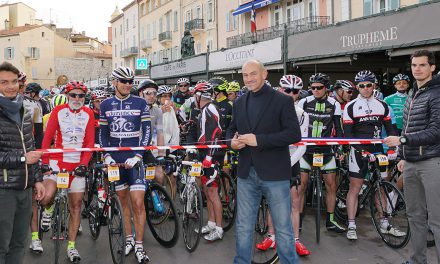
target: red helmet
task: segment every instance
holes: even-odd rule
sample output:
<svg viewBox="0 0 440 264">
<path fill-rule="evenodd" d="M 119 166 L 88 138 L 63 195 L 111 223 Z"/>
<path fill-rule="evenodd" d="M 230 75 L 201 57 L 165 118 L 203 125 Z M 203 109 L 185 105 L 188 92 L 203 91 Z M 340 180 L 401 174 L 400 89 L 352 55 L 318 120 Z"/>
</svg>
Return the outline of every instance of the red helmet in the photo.
<svg viewBox="0 0 440 264">
<path fill-rule="evenodd" d="M 87 88 L 84 84 L 83 82 L 73 80 L 66 84 L 65 88 L 65 92 L 68 93 L 73 90 L 76 89 L 80 89 L 85 93 L 87 93 L 88 89 Z"/>
<path fill-rule="evenodd" d="M 214 91 L 211 84 L 207 82 L 202 82 L 204 83 L 198 83 L 195 87 L 193 91 L 193 94 L 198 94 L 202 96 L 203 97 L 207 98 L 211 98 L 211 95 L 212 97 Z"/>
</svg>

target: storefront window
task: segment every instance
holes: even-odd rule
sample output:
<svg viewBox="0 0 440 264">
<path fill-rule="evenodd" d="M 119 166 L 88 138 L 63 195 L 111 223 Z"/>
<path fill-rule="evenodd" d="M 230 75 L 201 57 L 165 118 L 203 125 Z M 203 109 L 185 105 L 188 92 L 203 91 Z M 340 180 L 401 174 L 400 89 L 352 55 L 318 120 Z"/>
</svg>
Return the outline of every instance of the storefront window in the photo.
<svg viewBox="0 0 440 264">
<path fill-rule="evenodd" d="M 363 15 L 366 16 L 371 15 L 372 13 L 373 6 L 372 4 L 372 0 L 364 0 L 364 6 L 363 4 L 364 10 Z"/>
</svg>

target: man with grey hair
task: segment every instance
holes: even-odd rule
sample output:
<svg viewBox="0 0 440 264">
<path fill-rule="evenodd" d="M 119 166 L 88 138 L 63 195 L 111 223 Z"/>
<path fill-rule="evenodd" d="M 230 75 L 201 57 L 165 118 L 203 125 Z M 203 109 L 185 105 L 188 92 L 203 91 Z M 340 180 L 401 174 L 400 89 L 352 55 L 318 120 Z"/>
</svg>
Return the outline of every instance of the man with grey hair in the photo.
<svg viewBox="0 0 440 264">
<path fill-rule="evenodd" d="M 268 202 L 275 229 L 275 238 L 277 245 L 277 250 L 281 263 L 298 263 L 298 257 L 294 248 L 295 244 L 293 230 L 290 218 L 291 204 L 290 198 L 290 180 L 292 171 L 290 165 L 289 145 L 301 141 L 301 132 L 294 105 L 290 97 L 275 91 L 264 82 L 268 74 L 263 64 L 256 60 L 249 60 L 242 67 L 243 82 L 250 91 L 237 99 L 233 107 L 233 117 L 227 132 L 227 139 L 231 140 L 228 144 L 233 149 L 239 151 L 237 194 L 236 245 L 237 254 L 234 260 L 235 264 L 251 263 L 253 243 L 253 235 L 259 204 L 263 195 Z"/>
</svg>

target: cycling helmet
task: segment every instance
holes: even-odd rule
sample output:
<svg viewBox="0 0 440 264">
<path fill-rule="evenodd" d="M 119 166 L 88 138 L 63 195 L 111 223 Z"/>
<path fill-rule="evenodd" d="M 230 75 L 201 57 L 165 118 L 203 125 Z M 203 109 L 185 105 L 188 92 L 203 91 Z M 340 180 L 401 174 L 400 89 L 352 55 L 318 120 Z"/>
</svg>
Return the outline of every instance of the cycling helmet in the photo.
<svg viewBox="0 0 440 264">
<path fill-rule="evenodd" d="M 299 94 L 298 99 L 300 100 L 309 96 L 309 92 L 305 90 L 301 90 Z"/>
<path fill-rule="evenodd" d="M 196 85 L 197 84 L 202 83 L 204 82 L 208 82 L 207 81 L 202 79 L 202 80 L 197 81 Z"/>
<path fill-rule="evenodd" d="M 216 91 L 226 92 L 226 88 L 227 89 L 229 85 L 226 79 L 222 77 L 218 76 L 219 77 L 215 77 L 211 78 L 208 82 L 212 85 L 212 88 Z"/>
<path fill-rule="evenodd" d="M 85 93 L 87 93 L 88 89 L 87 88 L 84 84 L 83 82 L 73 80 L 68 83 L 67 83 L 65 88 L 65 92 L 68 93 L 73 90 L 76 89 L 80 89 Z"/>
<path fill-rule="evenodd" d="M 38 93 L 42 90 L 42 86 L 41 88 L 40 84 L 34 82 L 32 83 L 27 84 L 26 89 L 25 87 L 25 92 L 28 93 Z"/>
<path fill-rule="evenodd" d="M 194 93 L 201 96 L 202 97 L 211 99 L 214 91 L 212 84 L 208 82 L 204 82 L 206 83 L 198 83 L 194 89 Z"/>
<path fill-rule="evenodd" d="M 326 88 L 330 88 L 331 81 L 329 76 L 327 74 L 321 73 L 317 73 L 313 75 L 312 75 L 309 80 L 309 84 L 311 87 L 311 84 L 315 83 L 319 83 L 323 84 Z"/>
<path fill-rule="evenodd" d="M 61 94 L 54 96 L 51 100 L 51 104 L 52 108 L 54 108 L 59 105 L 61 105 L 67 103 L 67 97 L 65 95 Z"/>
<path fill-rule="evenodd" d="M 24 82 L 22 83 L 26 82 L 27 78 L 26 74 L 24 72 L 20 72 L 18 76 L 18 81 L 20 82 Z"/>
<path fill-rule="evenodd" d="M 60 94 L 60 89 L 56 87 L 55 87 L 51 89 L 51 94 L 55 95 Z"/>
<path fill-rule="evenodd" d="M 341 88 L 345 90 L 354 90 L 355 88 L 355 86 L 351 81 L 347 80 L 337 80 L 333 86 L 334 90 L 337 90 Z"/>
<path fill-rule="evenodd" d="M 172 88 L 169 86 L 165 85 L 161 85 L 158 89 L 158 91 L 157 95 L 159 96 L 163 94 L 172 94 Z"/>
<path fill-rule="evenodd" d="M 159 87 L 158 87 L 157 83 L 150 79 L 146 79 L 139 84 L 137 88 L 137 93 L 139 93 L 146 89 L 147 88 L 153 88 L 157 90 L 158 90 Z"/>
<path fill-rule="evenodd" d="M 121 66 L 112 71 L 112 76 L 113 78 L 118 79 L 133 80 L 134 78 L 134 73 L 132 69 L 128 67 L 122 66 Z"/>
<path fill-rule="evenodd" d="M 393 85 L 397 84 L 395 83 L 401 80 L 404 80 L 408 82 L 408 84 L 410 83 L 410 79 L 407 75 L 403 74 L 397 74 L 393 79 Z"/>
<path fill-rule="evenodd" d="M 240 88 L 240 86 L 238 82 L 234 81 L 230 82 L 229 83 L 229 84 L 226 90 L 226 92 L 239 92 Z"/>
<path fill-rule="evenodd" d="M 103 90 L 101 90 L 95 89 L 95 90 L 91 92 L 91 94 L 92 100 L 101 99 L 106 99 L 108 97 L 108 93 Z"/>
<path fill-rule="evenodd" d="M 179 84 L 184 83 L 190 84 L 190 82 L 188 78 L 179 78 L 177 81 L 177 85 L 181 85 Z"/>
<path fill-rule="evenodd" d="M 376 83 L 377 81 L 375 74 L 368 70 L 365 70 L 358 72 L 356 76 L 355 77 L 355 81 L 356 83 L 365 82 L 369 82 Z"/>
<path fill-rule="evenodd" d="M 297 89 L 300 90 L 303 88 L 303 82 L 301 78 L 297 76 L 293 75 L 285 75 L 280 79 L 279 86 L 283 88 Z"/>
</svg>

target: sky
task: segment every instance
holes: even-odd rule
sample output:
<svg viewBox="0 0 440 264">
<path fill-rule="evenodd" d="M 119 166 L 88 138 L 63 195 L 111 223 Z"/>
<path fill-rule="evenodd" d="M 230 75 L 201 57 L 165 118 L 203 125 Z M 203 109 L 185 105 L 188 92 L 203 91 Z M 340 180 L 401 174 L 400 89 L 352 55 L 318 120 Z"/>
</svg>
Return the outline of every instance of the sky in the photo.
<svg viewBox="0 0 440 264">
<path fill-rule="evenodd" d="M 104 41 L 108 41 L 108 33 L 107 29 L 110 25 L 110 17 L 117 4 L 120 10 L 133 0 L 20 0 L 12 1 L 0 0 L 0 3 L 10 2 L 8 3 L 22 2 L 36 10 L 36 19 L 43 19 L 43 23 L 48 23 L 51 21 L 56 24 L 58 28 L 73 27 L 74 31 L 77 32 L 85 31 L 87 36 L 92 37 L 98 37 L 99 40 Z"/>
</svg>

